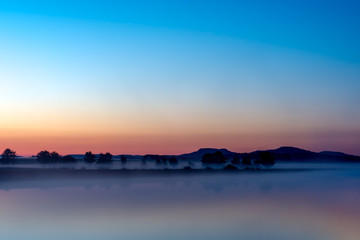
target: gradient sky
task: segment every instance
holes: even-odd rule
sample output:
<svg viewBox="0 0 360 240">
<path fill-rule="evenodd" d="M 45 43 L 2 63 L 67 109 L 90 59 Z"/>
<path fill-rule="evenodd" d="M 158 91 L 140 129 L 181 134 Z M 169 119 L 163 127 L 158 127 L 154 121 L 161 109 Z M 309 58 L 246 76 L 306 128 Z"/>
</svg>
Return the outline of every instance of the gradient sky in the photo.
<svg viewBox="0 0 360 240">
<path fill-rule="evenodd" d="M 124 1 L 80 1 L 2 0 L 0 7 L 0 151 L 9 146 L 21 154 L 35 154 L 42 149 L 55 150 L 62 154 L 81 153 L 85 151 L 140 154 L 149 153 L 174 154 L 193 151 L 201 147 L 222 147 L 241 152 L 290 145 L 317 151 L 328 150 L 340 151 L 360 155 L 360 3 L 356 1 L 216 1 L 146 1 L 142 0 Z"/>
</svg>

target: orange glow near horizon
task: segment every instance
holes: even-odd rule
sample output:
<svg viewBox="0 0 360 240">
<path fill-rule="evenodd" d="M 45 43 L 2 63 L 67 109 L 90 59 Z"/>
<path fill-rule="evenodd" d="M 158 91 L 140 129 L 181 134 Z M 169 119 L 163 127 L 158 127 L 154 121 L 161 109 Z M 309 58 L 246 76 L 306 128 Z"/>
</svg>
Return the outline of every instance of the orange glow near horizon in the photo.
<svg viewBox="0 0 360 240">
<path fill-rule="evenodd" d="M 102 152 L 110 152 L 114 154 L 179 154 L 191 152 L 203 147 L 224 148 L 237 152 L 249 152 L 261 149 L 273 149 L 282 146 L 293 146 L 315 151 L 340 151 L 351 154 L 359 155 L 360 132 L 340 125 L 333 121 L 326 122 L 316 121 L 311 117 L 287 115 L 278 116 L 267 111 L 241 116 L 233 112 L 229 114 L 202 110 L 188 109 L 182 109 L 167 111 L 163 110 L 152 114 L 147 112 L 131 111 L 119 113 L 115 112 L 97 111 L 96 114 L 88 110 L 77 108 L 61 112 L 55 111 L 25 110 L 25 106 L 0 119 L 0 151 L 8 147 L 16 151 L 20 155 L 33 155 L 42 150 L 56 151 L 62 154 L 79 154 L 89 151 L 97 153 Z M 300 118 L 294 122 L 295 117 Z"/>
<path fill-rule="evenodd" d="M 291 134 L 278 134 L 274 133 L 260 134 L 251 134 L 247 133 L 241 134 L 155 134 L 132 135 L 128 134 L 95 134 L 91 133 L 85 134 L 38 134 L 36 135 L 30 132 L 22 134 L 18 132 L 18 134 L 0 136 L 0 147 L 4 149 L 8 147 L 16 151 L 18 155 L 28 156 L 33 155 L 42 150 L 56 151 L 63 155 L 70 154 L 80 154 L 90 150 L 95 153 L 106 152 L 110 152 L 114 154 L 179 154 L 193 152 L 200 148 L 210 147 L 211 148 L 226 148 L 231 151 L 238 152 L 249 152 L 261 149 L 273 149 L 283 146 L 291 146 L 298 147 L 314 151 L 322 151 L 326 150 L 339 151 L 357 155 L 360 153 L 352 151 L 356 146 L 354 143 L 357 136 L 350 138 L 347 136 L 342 137 L 338 135 L 311 136 L 297 133 Z"/>
</svg>

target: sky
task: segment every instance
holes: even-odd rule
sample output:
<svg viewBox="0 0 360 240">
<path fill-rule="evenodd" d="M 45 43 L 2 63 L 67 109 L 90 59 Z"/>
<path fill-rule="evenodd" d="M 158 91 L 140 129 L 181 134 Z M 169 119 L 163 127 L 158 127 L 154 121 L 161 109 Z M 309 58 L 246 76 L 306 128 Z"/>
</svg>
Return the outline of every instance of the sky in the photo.
<svg viewBox="0 0 360 240">
<path fill-rule="evenodd" d="M 110 152 L 114 154 L 176 154 L 194 151 L 202 147 L 226 148 L 233 151 L 247 152 L 259 149 L 271 149 L 283 146 L 294 146 L 315 151 L 331 150 L 360 155 L 360 3 L 356 1 L 236 1 L 222 0 L 146 1 L 142 0 L 126 1 L 80 1 L 2 0 L 0 7 L 0 150 L 10 147 L 21 155 L 31 155 L 45 149 L 63 154 L 94 152 Z"/>
</svg>

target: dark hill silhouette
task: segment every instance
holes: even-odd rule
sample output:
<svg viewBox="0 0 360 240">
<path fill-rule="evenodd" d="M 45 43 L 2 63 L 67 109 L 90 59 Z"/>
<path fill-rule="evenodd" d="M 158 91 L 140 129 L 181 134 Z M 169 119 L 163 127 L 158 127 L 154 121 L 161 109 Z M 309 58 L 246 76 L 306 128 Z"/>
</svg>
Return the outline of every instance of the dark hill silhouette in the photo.
<svg viewBox="0 0 360 240">
<path fill-rule="evenodd" d="M 231 158 L 237 153 L 233 152 L 232 152 L 224 148 L 219 149 L 213 148 L 200 148 L 200 149 L 196 151 L 191 153 L 183 154 L 179 155 L 179 158 L 182 159 L 201 160 L 205 153 L 206 154 L 213 154 L 218 151 L 220 151 L 225 157 L 226 158 Z"/>
<path fill-rule="evenodd" d="M 277 154 L 295 154 L 304 155 L 308 155 L 317 154 L 314 152 L 310 151 L 294 147 L 287 146 L 283 146 L 277 149 L 271 150 L 266 150 L 268 151 Z"/>
<path fill-rule="evenodd" d="M 268 152 L 272 153 L 276 160 L 298 161 L 299 160 L 303 161 L 316 159 L 318 154 L 314 152 L 294 147 L 284 146 L 277 149 L 272 150 L 268 150 Z"/>
<path fill-rule="evenodd" d="M 218 151 L 222 152 L 224 156 L 228 159 L 232 159 L 236 156 L 241 158 L 248 157 L 255 159 L 259 156 L 260 152 L 265 151 L 270 152 L 274 157 L 277 162 L 360 162 L 360 156 L 351 155 L 339 152 L 325 151 L 319 153 L 299 148 L 288 146 L 282 146 L 282 147 L 275 149 L 250 152 L 251 153 L 240 153 L 232 152 L 224 148 L 220 149 L 212 148 L 202 148 L 194 152 L 185 154 L 179 155 L 179 159 L 188 160 L 201 160 L 203 155 L 208 153 L 212 154 Z"/>
<path fill-rule="evenodd" d="M 291 162 L 360 162 L 360 156 L 356 156 L 343 153 L 339 152 L 324 151 L 318 153 L 298 148 L 294 147 L 284 146 L 277 149 L 267 150 L 267 151 L 272 153 L 276 160 L 276 161 Z M 260 151 L 256 151 L 249 154 L 252 156 L 256 155 Z"/>
<path fill-rule="evenodd" d="M 224 148 L 219 149 L 215 148 L 201 148 L 198 150 L 191 153 L 182 154 L 178 155 L 155 155 L 151 154 L 143 155 L 115 155 L 113 160 L 117 161 L 121 161 L 121 156 L 125 156 L 129 162 L 135 159 L 141 159 L 145 156 L 149 157 L 151 156 L 155 156 L 159 158 L 167 157 L 168 158 L 175 157 L 179 162 L 184 161 L 201 161 L 203 156 L 206 154 L 213 154 L 218 151 L 222 153 L 228 162 L 232 161 L 235 157 L 239 159 L 239 161 L 245 158 L 256 159 L 258 158 L 260 153 L 264 151 L 270 152 L 275 159 L 276 162 L 343 162 L 347 163 L 356 162 L 360 163 L 360 156 L 351 155 L 340 152 L 328 151 L 314 152 L 299 148 L 288 146 L 283 146 L 277 149 L 265 150 L 258 150 L 253 152 L 247 153 L 238 153 L 230 151 Z M 83 161 L 84 154 L 72 154 L 68 156 L 73 156 L 76 160 Z M 95 154 L 96 158 L 99 158 L 99 154 Z M 22 160 L 20 156 L 17 160 L 18 161 Z"/>
<path fill-rule="evenodd" d="M 337 157 L 352 156 L 341 152 L 327 151 L 323 151 L 318 153 L 322 155 L 333 156 Z"/>
<path fill-rule="evenodd" d="M 340 152 L 324 151 L 319 153 L 318 154 L 318 159 L 321 160 L 325 160 L 338 161 L 339 159 L 343 162 L 360 162 L 360 156 L 356 156 L 347 154 Z"/>
</svg>

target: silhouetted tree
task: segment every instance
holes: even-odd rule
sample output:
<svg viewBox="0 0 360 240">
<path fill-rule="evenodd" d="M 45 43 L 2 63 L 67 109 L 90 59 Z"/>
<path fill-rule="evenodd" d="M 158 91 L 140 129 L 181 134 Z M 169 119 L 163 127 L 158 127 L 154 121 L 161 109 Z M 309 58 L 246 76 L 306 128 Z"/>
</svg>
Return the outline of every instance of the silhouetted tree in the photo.
<svg viewBox="0 0 360 240">
<path fill-rule="evenodd" d="M 65 155 L 67 156 L 62 157 L 61 161 L 65 163 L 71 163 L 76 162 L 76 160 L 73 156 L 69 155 Z"/>
<path fill-rule="evenodd" d="M 213 157 L 214 156 L 210 153 L 205 153 L 207 154 L 204 154 L 201 161 L 204 163 L 212 163 Z"/>
<path fill-rule="evenodd" d="M 15 161 L 16 156 L 16 152 L 11 150 L 12 149 L 7 148 L 7 150 L 6 148 L 2 154 L 1 163 L 14 163 Z"/>
<path fill-rule="evenodd" d="M 171 165 L 177 165 L 178 163 L 178 161 L 176 157 L 175 156 L 171 156 L 173 157 L 170 157 L 169 162 Z"/>
<path fill-rule="evenodd" d="M 240 163 L 240 156 L 239 155 L 235 155 L 232 161 L 231 160 L 231 164 L 235 165 L 239 165 Z"/>
<path fill-rule="evenodd" d="M 86 152 L 84 156 L 84 162 L 89 163 L 94 163 L 96 160 L 96 156 L 90 151 L 88 152 Z"/>
<path fill-rule="evenodd" d="M 97 163 L 111 163 L 113 160 L 112 161 L 113 155 L 108 152 L 104 154 L 102 153 L 100 153 Z"/>
<path fill-rule="evenodd" d="M 166 165 L 168 162 L 168 157 L 164 156 L 161 156 L 161 160 L 164 165 Z"/>
<path fill-rule="evenodd" d="M 243 157 L 242 164 L 244 167 L 248 167 L 251 166 L 252 163 L 250 157 L 247 155 L 246 155 Z"/>
<path fill-rule="evenodd" d="M 267 151 L 261 151 L 259 154 L 259 159 L 257 159 L 257 163 L 267 168 L 268 168 L 272 167 L 275 163 L 275 159 L 271 152 Z"/>
<path fill-rule="evenodd" d="M 56 152 L 55 151 L 50 153 L 49 151 L 45 150 L 40 152 L 36 155 L 38 162 L 43 163 L 55 163 L 60 161 L 61 159 L 61 155 Z"/>
<path fill-rule="evenodd" d="M 213 153 L 207 153 L 203 155 L 202 160 L 203 163 L 225 163 L 226 161 L 226 159 L 222 152 L 218 151 L 217 151 Z"/>
<path fill-rule="evenodd" d="M 54 151 L 52 152 L 50 153 L 52 154 L 50 154 L 52 162 L 59 162 L 62 158 L 60 154 Z"/>
<path fill-rule="evenodd" d="M 155 160 L 156 164 L 157 165 L 161 165 L 162 163 L 160 156 L 157 156 Z"/>
<path fill-rule="evenodd" d="M 121 158 L 121 162 L 124 166 L 127 162 L 127 159 L 125 155 L 121 155 L 120 160 Z"/>
<path fill-rule="evenodd" d="M 51 157 L 50 156 L 50 152 L 46 150 L 42 151 L 41 151 L 35 156 L 37 157 L 37 161 L 41 163 L 45 163 L 49 162 Z"/>
</svg>

